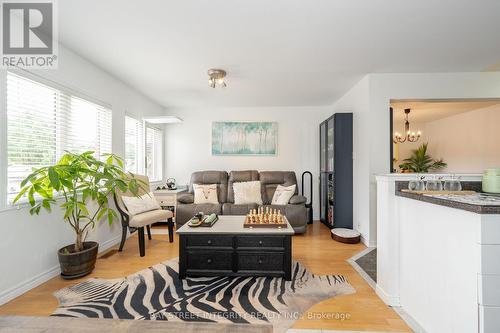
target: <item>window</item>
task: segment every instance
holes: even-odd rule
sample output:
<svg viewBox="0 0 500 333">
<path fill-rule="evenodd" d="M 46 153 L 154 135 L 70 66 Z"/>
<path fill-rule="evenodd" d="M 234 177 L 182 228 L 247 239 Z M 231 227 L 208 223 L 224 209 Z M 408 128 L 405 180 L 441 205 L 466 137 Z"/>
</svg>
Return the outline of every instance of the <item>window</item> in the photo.
<svg viewBox="0 0 500 333">
<path fill-rule="evenodd" d="M 138 120 L 128 116 L 125 116 L 125 169 L 130 172 L 138 174 L 144 174 L 144 140 L 143 123 Z"/>
<path fill-rule="evenodd" d="M 163 131 L 159 129 L 151 127 L 146 127 L 146 167 L 147 175 L 151 181 L 161 181 L 163 177 L 162 173 L 163 159 Z"/>
<path fill-rule="evenodd" d="M 10 203 L 20 189 L 20 182 L 35 168 L 55 163 L 67 151 L 78 153 L 91 150 L 96 151 L 96 156 L 111 152 L 111 120 L 112 114 L 110 109 L 74 95 L 68 91 L 55 88 L 8 71 L 7 76 L 6 112 L 7 120 L 7 202 Z"/>
</svg>

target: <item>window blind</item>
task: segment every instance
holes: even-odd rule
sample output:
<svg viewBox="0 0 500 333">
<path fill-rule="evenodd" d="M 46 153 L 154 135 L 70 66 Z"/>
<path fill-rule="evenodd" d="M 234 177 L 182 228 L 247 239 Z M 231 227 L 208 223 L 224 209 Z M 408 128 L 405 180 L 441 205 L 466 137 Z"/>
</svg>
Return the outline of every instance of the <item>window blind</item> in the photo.
<svg viewBox="0 0 500 333">
<path fill-rule="evenodd" d="M 143 122 L 126 115 L 125 120 L 125 169 L 130 172 L 138 174 L 144 174 L 144 135 L 143 126 Z"/>
<path fill-rule="evenodd" d="M 20 182 L 35 168 L 53 164 L 67 151 L 74 153 L 79 153 L 90 150 L 95 151 L 97 158 L 111 151 L 111 123 L 112 113 L 110 109 L 86 100 L 67 92 L 10 72 L 7 72 L 7 195 L 7 202 L 10 203 L 20 189 Z"/>
<path fill-rule="evenodd" d="M 152 181 L 161 181 L 163 177 L 162 173 L 163 163 L 163 131 L 157 128 L 147 127 L 146 130 L 146 166 L 147 174 L 151 182 Z"/>
</svg>

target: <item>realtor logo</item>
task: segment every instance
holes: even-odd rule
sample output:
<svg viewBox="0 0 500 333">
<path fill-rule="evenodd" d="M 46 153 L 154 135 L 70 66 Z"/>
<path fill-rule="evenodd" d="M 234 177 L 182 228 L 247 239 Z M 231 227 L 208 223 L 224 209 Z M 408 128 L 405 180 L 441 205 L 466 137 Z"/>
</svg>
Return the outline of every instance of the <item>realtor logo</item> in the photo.
<svg viewBox="0 0 500 333">
<path fill-rule="evenodd" d="M 20 1 L 9 1 L 5 0 L 1 2 L 2 32 L 2 60 L 1 67 L 6 68 L 16 67 L 23 68 L 57 68 L 57 53 L 58 45 L 56 33 L 55 0 L 38 1 L 34 0 L 28 2 Z"/>
</svg>

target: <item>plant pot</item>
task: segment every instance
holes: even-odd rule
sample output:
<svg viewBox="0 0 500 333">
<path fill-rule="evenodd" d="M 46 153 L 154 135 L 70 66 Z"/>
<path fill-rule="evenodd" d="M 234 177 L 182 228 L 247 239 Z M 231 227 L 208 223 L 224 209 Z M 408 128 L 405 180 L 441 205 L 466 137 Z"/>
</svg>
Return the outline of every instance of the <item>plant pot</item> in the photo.
<svg viewBox="0 0 500 333">
<path fill-rule="evenodd" d="M 84 250 L 77 252 L 70 252 L 74 250 L 74 244 L 63 247 L 58 251 L 58 255 L 61 271 L 61 277 L 65 279 L 75 279 L 87 275 L 94 269 L 98 251 L 98 242 L 84 242 Z"/>
</svg>

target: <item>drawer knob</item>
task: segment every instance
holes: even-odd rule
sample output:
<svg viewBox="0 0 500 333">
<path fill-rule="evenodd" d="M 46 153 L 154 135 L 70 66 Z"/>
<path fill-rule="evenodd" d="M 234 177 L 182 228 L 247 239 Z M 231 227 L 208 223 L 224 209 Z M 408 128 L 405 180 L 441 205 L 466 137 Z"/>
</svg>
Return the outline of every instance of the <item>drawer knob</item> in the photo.
<svg viewBox="0 0 500 333">
<path fill-rule="evenodd" d="M 212 243 L 211 239 L 210 241 L 209 239 L 207 242 L 208 245 L 211 245 Z"/>
<path fill-rule="evenodd" d="M 262 246 L 263 242 L 261 241 L 259 241 L 259 245 Z"/>
<path fill-rule="evenodd" d="M 262 262 L 262 258 L 259 258 L 258 263 L 261 264 L 262 264 L 263 260 Z"/>
<path fill-rule="evenodd" d="M 209 258 L 207 261 L 208 264 L 212 263 L 212 259 Z"/>
</svg>

